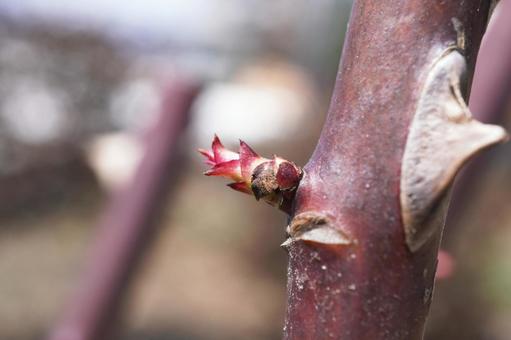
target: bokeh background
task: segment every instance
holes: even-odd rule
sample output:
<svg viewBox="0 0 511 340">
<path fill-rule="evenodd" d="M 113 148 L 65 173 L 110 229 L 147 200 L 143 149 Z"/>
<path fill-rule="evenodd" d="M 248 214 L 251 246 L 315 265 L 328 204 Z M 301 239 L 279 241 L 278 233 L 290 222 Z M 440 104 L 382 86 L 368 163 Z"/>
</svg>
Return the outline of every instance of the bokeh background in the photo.
<svg viewBox="0 0 511 340">
<path fill-rule="evenodd" d="M 194 103 L 186 133 L 179 147 L 183 158 L 172 166 L 180 167 L 157 232 L 130 282 L 115 339 L 280 339 L 285 309 L 286 277 L 286 254 L 279 246 L 284 239 L 285 215 L 224 187 L 222 180 L 205 178 L 201 173 L 205 168 L 195 148 L 209 146 L 214 132 L 220 134 L 226 145 L 234 148 L 241 137 L 263 155 L 278 154 L 303 166 L 313 150 L 328 106 L 352 2 L 347 0 L 289 0 L 269 1 L 247 0 L 94 0 L 84 1 L 44 0 L 0 0 L 0 339 L 43 339 L 61 316 L 85 266 L 99 217 L 112 193 L 128 183 L 144 151 L 144 134 L 160 113 L 165 84 L 182 74 L 204 85 Z M 486 155 L 486 164 L 465 186 L 466 198 L 446 228 L 445 246 L 455 261 L 451 277 L 438 282 L 426 339 L 511 339 L 511 145 L 502 145 Z"/>
</svg>

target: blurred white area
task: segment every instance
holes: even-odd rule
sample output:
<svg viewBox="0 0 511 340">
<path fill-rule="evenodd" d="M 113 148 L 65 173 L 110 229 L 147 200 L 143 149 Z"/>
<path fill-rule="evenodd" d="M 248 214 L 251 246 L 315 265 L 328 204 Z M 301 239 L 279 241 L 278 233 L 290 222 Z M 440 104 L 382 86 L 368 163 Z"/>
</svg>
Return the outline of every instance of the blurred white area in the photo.
<svg viewBox="0 0 511 340">
<path fill-rule="evenodd" d="M 324 0 L 312 2 L 308 0 L 287 0 L 273 1 L 239 0 L 135 0 L 128 1 L 118 0 L 98 0 L 78 1 L 56 0 L 1 0 L 0 5 L 13 16 L 31 15 L 69 23 L 73 26 L 82 28 L 101 27 L 117 31 L 121 33 L 151 35 L 156 38 L 171 34 L 173 39 L 177 39 L 181 43 L 188 44 L 192 41 L 206 44 L 221 43 L 230 48 L 240 48 L 232 45 L 233 39 L 240 41 L 244 32 L 239 28 L 248 27 L 270 30 L 302 20 L 316 20 L 313 18 L 324 18 L 325 12 L 350 1 L 346 0 Z M 307 17 L 302 16 L 306 13 Z"/>
<path fill-rule="evenodd" d="M 273 138 L 284 137 L 295 130 L 297 124 L 305 113 L 299 103 L 296 103 L 297 95 L 283 88 L 273 87 L 253 86 L 240 84 L 218 83 L 207 89 L 200 99 L 195 120 L 196 134 L 199 139 L 199 144 L 206 145 L 210 142 L 214 133 L 218 133 L 221 138 L 232 140 L 241 138 L 254 142 L 260 142 Z"/>
<path fill-rule="evenodd" d="M 1 105 L 1 115 L 2 121 L 7 128 L 8 133 L 22 142 L 29 144 L 38 144 L 51 142 L 62 136 L 67 126 L 66 113 L 67 109 L 65 101 L 67 96 L 58 89 L 54 89 L 48 84 L 38 82 L 32 78 L 20 79 L 14 84 L 11 84 L 9 93 L 5 96 L 5 100 Z"/>
<path fill-rule="evenodd" d="M 98 28 L 122 35 L 136 37 L 144 37 L 159 40 L 170 34 L 175 42 L 182 44 L 199 43 L 210 45 L 214 42 L 222 42 L 227 48 L 233 44 L 230 38 L 238 32 L 232 28 L 248 19 L 250 12 L 245 11 L 247 1 L 239 0 L 224 1 L 206 0 L 105 0 L 72 1 L 60 0 L 1 0 L 0 4 L 14 16 L 33 15 L 51 20 L 57 20 L 80 29 L 91 29 Z"/>
<path fill-rule="evenodd" d="M 193 131 L 198 145 L 208 145 L 214 133 L 218 134 L 221 138 L 227 141 L 236 141 L 241 138 L 251 143 L 260 143 L 268 140 L 285 139 L 290 135 L 298 132 L 306 117 L 310 114 L 313 107 L 315 91 L 313 82 L 309 79 L 304 71 L 296 66 L 277 62 L 258 65 L 249 65 L 241 69 L 231 82 L 215 82 L 206 89 L 196 102 L 193 124 Z"/>
<path fill-rule="evenodd" d="M 120 188 L 131 180 L 142 157 L 144 148 L 139 138 L 136 138 L 133 134 L 123 133 L 111 133 L 95 137 L 86 148 L 87 159 L 90 165 L 103 187 L 110 191 Z"/>
</svg>

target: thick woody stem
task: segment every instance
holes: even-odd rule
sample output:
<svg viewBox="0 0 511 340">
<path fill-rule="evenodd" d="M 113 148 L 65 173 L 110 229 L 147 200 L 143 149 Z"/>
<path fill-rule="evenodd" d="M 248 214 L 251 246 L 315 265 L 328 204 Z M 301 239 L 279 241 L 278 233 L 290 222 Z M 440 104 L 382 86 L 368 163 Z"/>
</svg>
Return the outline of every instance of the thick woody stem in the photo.
<svg viewBox="0 0 511 340">
<path fill-rule="evenodd" d="M 317 147 L 305 170 L 305 174 L 296 195 L 294 211 L 288 230 L 289 238 L 285 243 L 290 259 L 288 273 L 288 307 L 284 332 L 284 339 L 399 339 L 414 340 L 422 337 L 432 295 L 437 255 L 452 179 L 462 164 L 474 153 L 505 138 L 505 132 L 497 127 L 483 125 L 473 120 L 465 103 L 477 53 L 487 20 L 490 0 L 396 0 L 382 1 L 356 0 L 354 5 L 338 75 L 328 115 Z"/>
</svg>

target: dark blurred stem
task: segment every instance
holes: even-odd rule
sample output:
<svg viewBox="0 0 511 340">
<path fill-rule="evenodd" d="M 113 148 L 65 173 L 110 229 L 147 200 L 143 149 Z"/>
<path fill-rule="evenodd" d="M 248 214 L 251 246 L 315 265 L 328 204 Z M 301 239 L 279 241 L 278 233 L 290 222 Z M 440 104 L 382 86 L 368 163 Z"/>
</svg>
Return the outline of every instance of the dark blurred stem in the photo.
<svg viewBox="0 0 511 340">
<path fill-rule="evenodd" d="M 469 105 L 474 117 L 480 121 L 487 123 L 503 124 L 510 104 L 511 90 L 511 0 L 501 0 L 498 4 L 482 43 L 476 66 Z M 488 162 L 492 155 L 491 153 L 478 156 L 463 172 L 456 182 L 449 214 L 446 232 L 446 240 L 448 244 L 455 228 L 453 228 L 465 210 L 468 203 L 473 197 L 474 180 L 482 175 Z"/>
<path fill-rule="evenodd" d="M 198 90 L 196 86 L 184 81 L 173 80 L 165 89 L 162 108 L 158 121 L 148 135 L 144 156 L 131 183 L 112 197 L 99 221 L 97 236 L 90 253 L 88 265 L 78 283 L 77 291 L 64 312 L 63 316 L 50 335 L 50 340 L 94 340 L 106 338 L 117 318 L 121 299 L 148 242 L 154 230 L 156 219 L 164 205 L 171 183 L 175 181 L 181 167 L 177 160 L 178 143 L 184 131 L 191 104 Z"/>
<path fill-rule="evenodd" d="M 507 0 L 501 0 L 498 4 L 482 43 L 476 66 L 469 104 L 474 117 L 483 122 L 490 123 L 502 123 L 504 113 L 508 107 L 511 89 L 511 1 Z"/>
</svg>

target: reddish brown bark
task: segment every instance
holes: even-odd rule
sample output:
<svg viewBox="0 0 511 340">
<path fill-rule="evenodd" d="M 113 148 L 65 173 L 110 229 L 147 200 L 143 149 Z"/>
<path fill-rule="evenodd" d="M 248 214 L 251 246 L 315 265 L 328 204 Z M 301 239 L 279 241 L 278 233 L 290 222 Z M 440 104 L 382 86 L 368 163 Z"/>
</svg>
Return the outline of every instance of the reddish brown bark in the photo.
<svg viewBox="0 0 511 340">
<path fill-rule="evenodd" d="M 477 53 L 488 15 L 489 1 L 477 0 L 399 0 L 379 1 L 357 0 L 354 6 L 329 112 L 316 150 L 305 168 L 305 174 L 296 196 L 294 216 L 305 213 L 317 214 L 350 240 L 347 244 L 329 244 L 296 240 L 287 246 L 290 259 L 288 273 L 288 306 L 284 335 L 285 339 L 407 339 L 421 339 L 430 304 L 439 242 L 439 234 L 414 253 L 406 245 L 400 200 L 401 165 L 410 127 L 426 77 L 433 64 L 450 46 L 463 44 L 468 67 L 467 76 L 471 77 Z"/>
</svg>

